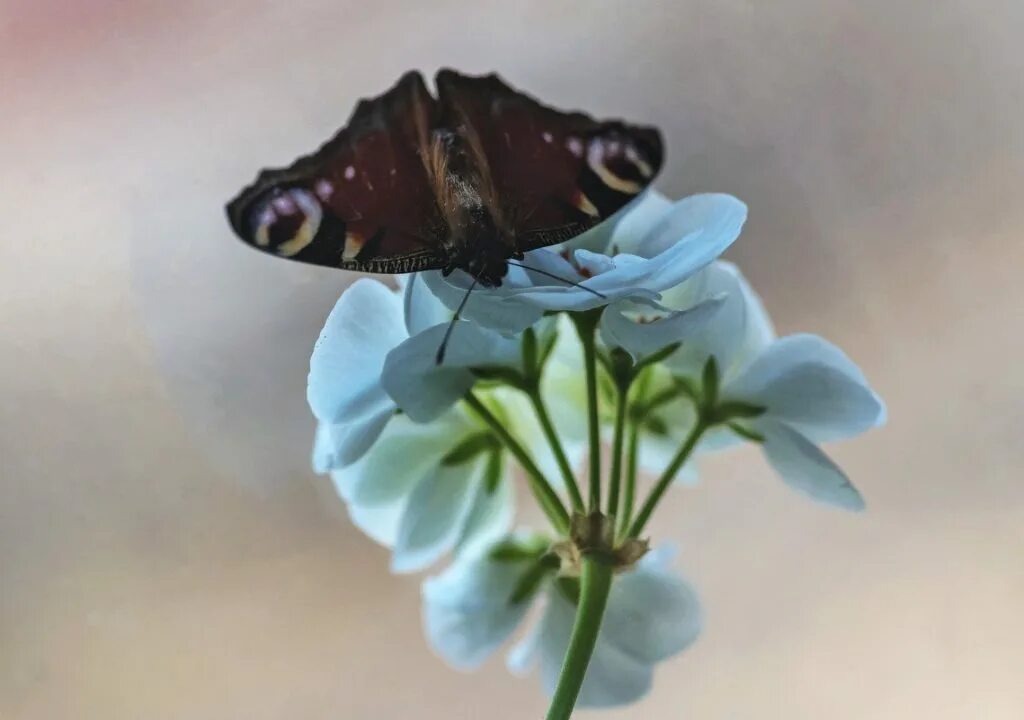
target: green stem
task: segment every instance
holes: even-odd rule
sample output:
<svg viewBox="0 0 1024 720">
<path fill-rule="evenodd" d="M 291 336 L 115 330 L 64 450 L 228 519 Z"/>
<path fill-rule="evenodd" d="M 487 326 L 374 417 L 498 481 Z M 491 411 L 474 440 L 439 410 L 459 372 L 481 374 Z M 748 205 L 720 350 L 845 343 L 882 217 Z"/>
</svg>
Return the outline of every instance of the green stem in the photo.
<svg viewBox="0 0 1024 720">
<path fill-rule="evenodd" d="M 558 683 L 545 720 L 568 720 L 573 712 L 599 633 L 613 578 L 613 567 L 592 556 L 587 556 L 583 558 L 580 582 L 580 596 L 574 625 Z"/>
<path fill-rule="evenodd" d="M 561 473 L 574 510 L 583 513 L 584 503 L 570 464 L 540 392 L 539 387 L 535 386 L 528 391 L 530 400 L 542 429 L 550 445 Z"/>
<path fill-rule="evenodd" d="M 589 512 L 596 512 L 600 511 L 601 489 L 601 450 L 599 416 L 595 337 L 596 326 L 599 315 L 595 313 L 573 313 L 572 316 L 583 348 L 587 390 L 589 445 Z"/>
<path fill-rule="evenodd" d="M 569 515 L 559 497 L 527 451 L 509 432 L 499 419 L 470 390 L 463 399 L 474 412 L 495 434 L 518 461 L 526 473 L 530 488 L 542 509 L 558 532 L 563 535 L 567 534 L 569 529 Z"/>
<path fill-rule="evenodd" d="M 631 421 L 629 425 L 629 436 L 626 454 L 627 454 L 626 481 L 621 517 L 618 528 L 618 536 L 623 538 L 627 533 L 634 506 L 635 499 L 638 465 L 639 437 L 640 433 L 639 423 Z"/>
<path fill-rule="evenodd" d="M 618 515 L 622 470 L 622 460 L 627 412 L 628 407 L 627 403 L 629 392 L 629 384 L 624 384 L 618 388 L 616 400 L 616 415 L 613 440 L 610 476 L 610 483 L 608 507 L 608 516 L 614 520 Z"/>
<path fill-rule="evenodd" d="M 674 457 L 655 485 L 629 530 L 629 536 L 634 538 L 639 536 L 657 505 L 678 472 L 689 458 L 700 439 L 709 426 L 707 419 L 702 413 L 687 437 L 683 445 Z"/>
</svg>

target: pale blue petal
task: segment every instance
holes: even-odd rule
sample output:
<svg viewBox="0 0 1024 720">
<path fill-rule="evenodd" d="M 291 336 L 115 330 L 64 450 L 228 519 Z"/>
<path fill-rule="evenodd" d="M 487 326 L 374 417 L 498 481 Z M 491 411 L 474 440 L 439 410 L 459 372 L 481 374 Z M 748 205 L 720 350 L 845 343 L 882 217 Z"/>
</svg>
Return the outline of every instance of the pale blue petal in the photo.
<svg viewBox="0 0 1024 720">
<path fill-rule="evenodd" d="M 375 280 L 363 278 L 358 280 L 344 292 L 329 315 L 311 356 L 307 392 L 308 403 L 319 421 L 329 423 L 348 422 L 390 406 L 391 402 L 380 385 L 379 378 L 388 352 L 404 340 L 406 335 L 402 314 L 402 302 L 399 295 Z"/>
<path fill-rule="evenodd" d="M 414 421 L 423 423 L 431 421 L 464 396 L 474 383 L 474 375 L 468 368 L 519 364 L 520 358 L 519 343 L 471 322 L 460 322 L 453 330 L 444 361 L 439 367 L 436 363 L 436 354 L 447 328 L 446 324 L 438 325 L 405 341 L 387 355 L 381 380 L 382 384 L 395 403 Z"/>
<path fill-rule="evenodd" d="M 346 508 L 353 524 L 373 540 L 386 547 L 393 547 L 397 537 L 398 527 L 406 505 L 408 496 L 400 496 L 388 504 L 372 506 L 358 506 L 346 501 Z M 342 470 L 331 473 L 337 493 L 344 499 L 349 492 L 348 486 L 354 476 Z"/>
<path fill-rule="evenodd" d="M 576 264 L 580 269 L 580 274 L 586 277 L 591 277 L 599 275 L 612 270 L 616 267 L 616 264 L 626 258 L 635 258 L 635 261 L 643 262 L 643 259 L 635 256 L 625 255 L 616 256 L 615 260 L 608 256 L 600 253 L 596 253 L 583 249 L 575 251 L 574 257 Z"/>
<path fill-rule="evenodd" d="M 496 488 L 489 492 L 484 482 L 479 483 L 471 510 L 463 526 L 461 534 L 456 543 L 455 550 L 458 555 L 474 555 L 505 535 L 511 526 L 515 512 L 515 496 L 513 484 L 508 478 L 503 477 Z"/>
<path fill-rule="evenodd" d="M 635 198 L 611 217 L 590 230 L 558 247 L 571 250 L 586 249 L 593 252 L 611 255 L 621 252 L 633 252 L 641 239 L 649 230 L 672 206 L 672 201 L 653 189 L 649 189 Z"/>
<path fill-rule="evenodd" d="M 344 498 L 355 505 L 368 507 L 388 505 L 409 494 L 424 476 L 441 461 L 444 455 L 474 428 L 463 413 L 452 410 L 428 425 L 415 423 L 405 416 L 395 417 L 368 453 L 356 463 L 335 472 L 335 480 L 343 480 Z"/>
<path fill-rule="evenodd" d="M 673 343 L 686 343 L 690 337 L 714 321 L 725 300 L 724 296 L 709 299 L 685 310 L 669 311 L 657 306 L 653 308 L 646 303 L 638 303 L 631 301 L 619 301 L 610 305 L 601 316 L 601 337 L 607 346 L 624 348 L 635 360 L 655 352 Z"/>
<path fill-rule="evenodd" d="M 450 321 L 452 313 L 448 309 L 427 286 L 425 279 L 421 273 L 412 273 L 404 283 L 403 302 L 404 316 L 407 332 L 410 337 L 416 335 L 432 326 Z"/>
<path fill-rule="evenodd" d="M 319 423 L 316 430 L 312 461 L 314 471 L 322 474 L 349 465 L 363 456 L 378 438 L 393 415 L 393 409 L 387 407 L 376 413 L 372 413 L 354 422 L 345 424 L 335 424 Z"/>
<path fill-rule="evenodd" d="M 742 400 L 767 407 L 769 416 L 792 426 L 811 439 L 819 442 L 850 437 L 861 433 L 884 422 L 885 410 L 882 401 L 868 386 L 863 374 L 838 348 L 819 337 L 811 335 L 795 335 L 777 340 L 752 362 L 734 381 L 727 384 L 722 392 L 723 398 Z"/>
<path fill-rule="evenodd" d="M 644 696 L 651 689 L 653 666 L 637 659 L 613 644 L 606 641 L 603 629 L 598 638 L 577 702 L 577 707 L 583 708 L 612 707 L 631 703 Z M 540 662 L 540 672 L 542 684 L 547 694 L 552 695 L 556 687 L 575 618 L 576 606 L 568 601 L 557 589 L 553 588 L 548 593 L 548 602 L 535 639 Z"/>
<path fill-rule="evenodd" d="M 695 590 L 685 579 L 670 570 L 668 566 L 674 553 L 668 548 L 660 548 L 643 557 L 635 569 L 616 578 L 610 594 L 601 635 L 602 641 L 607 642 L 637 660 L 651 664 L 664 660 L 682 651 L 696 640 L 702 627 L 702 612 Z"/>
<path fill-rule="evenodd" d="M 705 265 L 724 251 L 739 235 L 747 216 L 747 206 L 732 195 L 714 193 L 692 195 L 679 201 L 665 213 L 640 242 L 636 254 L 653 259 L 680 243 L 694 243 L 711 248 L 718 248 L 717 252 L 699 266 Z"/>
<path fill-rule="evenodd" d="M 755 424 L 755 429 L 764 436 L 763 449 L 769 462 L 786 483 L 815 500 L 844 509 L 858 511 L 864 509 L 865 505 L 862 497 L 839 467 L 834 463 L 816 446 L 799 432 L 783 423 L 769 420 L 761 420 Z"/>
<path fill-rule="evenodd" d="M 422 590 L 424 627 L 430 645 L 446 662 L 459 669 L 469 670 L 477 667 L 512 634 L 523 619 L 531 604 L 528 600 L 513 605 L 509 601 L 526 566 L 526 562 L 494 562 L 484 553 L 459 559 L 441 574 L 425 581 Z"/>
<path fill-rule="evenodd" d="M 658 293 L 681 283 L 714 260 L 736 240 L 746 217 L 746 205 L 729 195 L 698 195 L 679 201 L 666 216 L 662 218 L 641 245 L 637 255 L 650 258 L 639 263 L 627 256 L 621 264 L 616 256 L 616 267 L 584 282 L 584 286 L 613 298 L 630 296 L 637 290 Z M 580 309 L 577 305 L 593 304 L 594 300 L 575 299 L 576 293 L 590 294 L 578 288 L 570 288 L 569 298 L 551 298 L 550 293 L 524 291 L 519 297 L 548 309 Z"/>
<path fill-rule="evenodd" d="M 484 288 L 479 286 L 473 290 L 463 310 L 462 317 L 499 332 L 507 334 L 513 334 L 521 332 L 539 320 L 543 314 L 543 310 L 521 303 L 507 301 L 512 285 L 508 277 L 501 288 Z M 429 290 L 453 313 L 466 295 L 473 278 L 463 271 L 457 271 L 445 279 L 439 271 L 419 273 Z M 520 276 L 525 280 L 525 274 Z"/>
<path fill-rule="evenodd" d="M 437 464 L 417 485 L 410 496 L 400 523 L 392 557 L 391 570 L 397 573 L 413 572 L 426 568 L 452 549 L 463 532 L 476 498 L 476 491 L 481 483 L 482 459 L 475 462 L 453 465 Z"/>
<path fill-rule="evenodd" d="M 549 248 L 543 248 L 527 253 L 522 262 L 526 278 L 530 282 L 521 284 L 513 283 L 508 284 L 510 290 L 520 289 L 525 287 L 554 285 L 560 287 L 565 287 L 568 283 L 560 282 L 557 278 L 578 282 L 584 279 L 579 273 L 574 265 L 561 254 Z"/>
</svg>

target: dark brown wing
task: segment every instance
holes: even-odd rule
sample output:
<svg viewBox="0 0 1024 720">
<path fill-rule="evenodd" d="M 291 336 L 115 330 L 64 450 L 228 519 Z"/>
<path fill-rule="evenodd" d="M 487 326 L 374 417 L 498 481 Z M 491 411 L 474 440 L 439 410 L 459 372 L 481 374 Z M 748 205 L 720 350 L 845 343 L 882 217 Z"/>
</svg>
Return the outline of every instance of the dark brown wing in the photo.
<svg viewBox="0 0 1024 720">
<path fill-rule="evenodd" d="M 263 251 L 301 261 L 338 268 L 377 273 L 401 273 L 441 267 L 446 262 L 441 243 L 448 231 L 435 201 L 427 150 L 439 109 L 418 72 L 406 73 L 393 88 L 379 97 L 359 102 L 347 125 L 315 153 L 299 159 L 286 169 L 265 170 L 227 206 L 229 218 L 236 233 L 246 242 Z"/>
<path fill-rule="evenodd" d="M 436 76 L 442 123 L 463 135 L 476 153 L 489 181 L 483 189 L 499 223 L 515 240 L 517 250 L 527 250 L 567 240 L 614 214 L 650 184 L 663 162 L 661 135 L 655 128 L 628 125 L 619 121 L 600 122 L 582 113 L 557 111 L 509 87 L 495 74 L 475 78 L 444 69 Z"/>
</svg>

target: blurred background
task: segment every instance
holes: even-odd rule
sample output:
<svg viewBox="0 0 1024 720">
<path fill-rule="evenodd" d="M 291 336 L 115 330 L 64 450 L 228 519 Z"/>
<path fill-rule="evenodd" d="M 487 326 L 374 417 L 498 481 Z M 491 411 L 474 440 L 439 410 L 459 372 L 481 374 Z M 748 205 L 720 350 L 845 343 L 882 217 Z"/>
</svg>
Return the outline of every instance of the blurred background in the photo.
<svg viewBox="0 0 1024 720">
<path fill-rule="evenodd" d="M 855 517 L 812 505 L 774 479 L 755 451 L 705 461 L 701 486 L 675 492 L 652 531 L 682 548 L 677 565 L 698 585 L 708 610 L 707 631 L 690 651 L 661 666 L 650 698 L 605 718 L 1012 719 L 1024 717 L 1024 282 L 1024 204 L 1018 200 L 1024 177 L 1024 5 L 1014 0 L 586 2 L 455 2 L 0 0 L 0 322 L 0 717 L 12 720 L 541 717 L 546 706 L 536 680 L 515 680 L 496 660 L 475 676 L 452 672 L 430 654 L 419 628 L 418 578 L 389 576 L 385 553 L 351 527 L 328 482 L 307 469 L 312 423 L 303 397 L 309 351 L 324 317 L 353 275 L 275 261 L 244 248 L 228 231 L 221 205 L 262 166 L 283 164 L 315 147 L 345 121 L 356 99 L 382 91 L 407 68 L 499 71 L 513 84 L 559 106 L 654 123 L 665 131 L 669 158 L 659 188 L 673 197 L 707 189 L 735 193 L 751 206 L 747 231 L 728 255 L 750 275 L 782 332 L 816 331 L 839 343 L 857 360 L 890 405 L 890 426 L 830 450 L 866 495 L 870 511 Z"/>
</svg>

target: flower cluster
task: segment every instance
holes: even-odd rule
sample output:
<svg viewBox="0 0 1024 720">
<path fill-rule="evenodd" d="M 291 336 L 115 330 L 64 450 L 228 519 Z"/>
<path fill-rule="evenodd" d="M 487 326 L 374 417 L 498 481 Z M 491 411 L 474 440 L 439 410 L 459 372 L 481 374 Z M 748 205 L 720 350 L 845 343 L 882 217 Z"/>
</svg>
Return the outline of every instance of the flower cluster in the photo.
<svg viewBox="0 0 1024 720">
<path fill-rule="evenodd" d="M 813 499 L 853 511 L 864 507 L 861 495 L 817 444 L 854 436 L 885 421 L 884 405 L 855 364 L 835 346 L 812 334 L 777 338 L 761 301 L 735 266 L 717 258 L 738 238 L 747 208 L 731 196 L 704 194 L 674 202 L 648 191 L 615 217 L 565 245 L 530 252 L 499 288 L 474 290 L 456 322 L 444 363 L 436 363 L 437 348 L 473 280 L 466 274 L 421 273 L 404 278 L 396 291 L 372 279 L 360 279 L 342 294 L 312 353 L 307 398 L 318 423 L 312 463 L 317 471 L 330 473 L 355 525 L 390 550 L 394 572 L 421 571 L 449 557 L 449 566 L 423 583 L 423 616 L 427 638 L 438 654 L 456 668 L 475 668 L 507 641 L 537 603 L 544 608 L 534 630 L 507 655 L 510 669 L 524 671 L 537 664 L 545 687 L 554 697 L 550 717 L 566 717 L 574 706 L 609 706 L 634 701 L 649 689 L 655 664 L 685 649 L 699 634 L 702 613 L 693 587 L 670 568 L 671 549 L 649 550 L 643 533 L 663 494 L 679 479 L 693 476 L 693 458 L 747 442 L 755 442 L 783 481 Z M 514 529 L 514 479 L 521 476 L 551 525 L 542 532 Z M 642 494 L 641 469 L 658 478 Z"/>
</svg>

